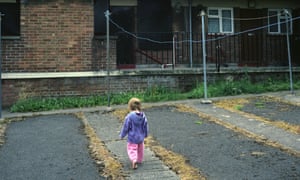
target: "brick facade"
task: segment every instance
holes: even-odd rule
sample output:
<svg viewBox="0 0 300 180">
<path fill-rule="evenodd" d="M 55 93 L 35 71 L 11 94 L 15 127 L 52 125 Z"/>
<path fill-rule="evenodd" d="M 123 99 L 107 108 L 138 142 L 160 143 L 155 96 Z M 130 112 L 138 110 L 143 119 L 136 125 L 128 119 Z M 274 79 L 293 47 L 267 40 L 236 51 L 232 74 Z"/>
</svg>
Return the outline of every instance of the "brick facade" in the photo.
<svg viewBox="0 0 300 180">
<path fill-rule="evenodd" d="M 8 39 L 3 41 L 3 72 L 55 72 L 88 71 L 92 69 L 92 46 L 94 22 L 93 13 L 93 6 L 91 1 L 81 2 L 67 3 L 63 1 L 54 1 L 42 3 L 38 1 L 29 2 L 21 5 L 21 15 L 20 19 L 21 29 L 21 34 L 19 39 Z"/>
<path fill-rule="evenodd" d="M 19 99 L 31 97 L 65 96 L 72 95 L 87 95 L 106 91 L 101 88 L 103 82 L 99 81 L 100 85 L 89 86 L 95 83 L 83 78 L 29 78 L 24 79 L 20 78 L 5 78 L 5 74 L 18 73 L 41 73 L 64 72 L 81 72 L 105 70 L 107 61 L 106 54 L 106 38 L 94 39 L 94 12 L 93 1 L 81 0 L 69 1 L 65 0 L 45 1 L 29 1 L 21 2 L 20 17 L 20 36 L 3 40 L 2 53 L 2 72 L 4 77 L 2 81 L 3 92 L 2 95 L 3 106 L 7 107 L 11 105 Z M 110 68 L 115 69 L 116 65 L 115 44 L 113 40 L 110 41 L 110 59 Z"/>
</svg>

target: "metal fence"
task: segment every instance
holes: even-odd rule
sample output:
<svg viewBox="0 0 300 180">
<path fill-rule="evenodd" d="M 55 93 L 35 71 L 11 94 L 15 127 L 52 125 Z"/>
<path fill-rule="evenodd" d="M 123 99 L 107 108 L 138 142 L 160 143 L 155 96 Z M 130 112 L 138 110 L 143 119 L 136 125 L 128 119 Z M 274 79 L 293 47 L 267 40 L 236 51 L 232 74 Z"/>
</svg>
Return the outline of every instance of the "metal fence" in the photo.
<svg viewBox="0 0 300 180">
<path fill-rule="evenodd" d="M 117 64 L 120 65 L 128 64 L 141 65 L 151 65 L 158 64 L 163 66 L 173 64 L 177 66 L 183 65 L 188 66 L 190 65 L 190 58 L 192 55 L 192 62 L 195 67 L 202 65 L 202 52 L 201 33 L 193 33 L 191 38 L 188 32 L 177 32 L 175 33 L 140 33 L 135 37 L 127 35 L 122 33 L 118 34 L 117 45 Z M 263 33 L 247 33 L 249 34 L 231 35 L 210 34 L 206 35 L 206 54 L 208 64 L 214 64 L 218 70 L 222 66 L 232 66 L 230 65 L 259 67 L 262 66 L 288 66 L 287 44 L 286 35 L 274 35 Z M 300 34 L 294 34 L 289 36 L 290 42 L 292 61 L 293 65 L 300 65 Z M 191 47 L 189 41 L 192 40 L 192 47 Z"/>
</svg>

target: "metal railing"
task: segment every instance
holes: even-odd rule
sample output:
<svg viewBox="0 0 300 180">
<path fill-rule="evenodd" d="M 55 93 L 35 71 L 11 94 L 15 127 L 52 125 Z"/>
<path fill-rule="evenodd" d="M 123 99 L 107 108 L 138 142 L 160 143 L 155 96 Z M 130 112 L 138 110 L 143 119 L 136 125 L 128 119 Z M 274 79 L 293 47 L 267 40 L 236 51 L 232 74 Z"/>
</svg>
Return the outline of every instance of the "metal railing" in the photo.
<svg viewBox="0 0 300 180">
<path fill-rule="evenodd" d="M 192 48 L 192 52 L 193 66 L 197 67 L 202 65 L 202 52 L 201 33 L 193 33 L 190 39 L 188 32 L 177 32 L 175 33 L 140 33 L 136 35 L 141 38 L 135 38 L 122 33 L 118 34 L 117 47 L 117 64 L 151 65 L 156 64 L 161 65 L 176 64 L 176 66 L 190 64 L 190 48 Z M 256 67 L 265 66 L 288 66 L 288 61 L 286 35 L 275 35 L 260 33 L 249 33 L 247 34 L 234 35 L 210 34 L 206 34 L 206 44 L 207 64 L 214 64 L 218 71 L 222 66 L 226 67 L 231 65 L 244 66 L 252 66 Z M 290 35 L 290 44 L 292 57 L 294 65 L 300 65 L 300 34 Z M 193 40 L 192 47 L 190 47 L 189 39 Z"/>
</svg>

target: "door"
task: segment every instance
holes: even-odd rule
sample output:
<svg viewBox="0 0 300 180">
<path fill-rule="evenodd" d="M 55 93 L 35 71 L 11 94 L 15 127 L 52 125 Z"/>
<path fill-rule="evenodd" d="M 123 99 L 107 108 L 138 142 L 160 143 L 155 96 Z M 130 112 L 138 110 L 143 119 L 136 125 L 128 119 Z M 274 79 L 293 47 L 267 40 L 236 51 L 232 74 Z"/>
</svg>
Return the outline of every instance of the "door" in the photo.
<svg viewBox="0 0 300 180">
<path fill-rule="evenodd" d="M 244 66 L 260 66 L 264 65 L 263 54 L 263 31 L 262 29 L 256 30 L 258 27 L 262 27 L 263 23 L 262 14 L 263 11 L 258 9 L 240 9 L 240 24 L 241 32 L 246 32 L 241 34 L 241 59 L 239 65 Z"/>
</svg>

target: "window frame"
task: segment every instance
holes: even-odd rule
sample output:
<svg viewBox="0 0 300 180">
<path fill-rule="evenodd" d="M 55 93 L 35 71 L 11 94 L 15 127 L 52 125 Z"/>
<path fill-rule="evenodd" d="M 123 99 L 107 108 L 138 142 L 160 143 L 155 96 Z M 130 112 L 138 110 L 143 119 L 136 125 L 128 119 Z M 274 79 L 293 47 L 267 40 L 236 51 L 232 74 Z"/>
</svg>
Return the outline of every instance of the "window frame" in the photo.
<svg viewBox="0 0 300 180">
<path fill-rule="evenodd" d="M 283 9 L 268 9 L 268 33 L 271 34 L 276 34 L 280 35 L 282 34 L 286 34 L 286 31 L 283 31 L 283 30 L 281 25 L 282 19 L 284 23 L 283 24 L 286 25 L 285 21 L 286 19 L 285 15 L 282 13 Z M 276 17 L 277 18 L 276 23 L 271 23 L 270 21 L 271 17 L 270 16 L 270 12 L 274 12 L 278 15 L 274 17 Z M 289 33 L 287 34 L 293 34 L 293 21 L 290 21 L 289 28 Z M 273 26 L 272 24 L 276 25 L 277 22 L 277 31 L 275 32 L 276 31 L 271 31 L 271 25 Z M 288 10 L 291 15 L 291 9 L 286 9 Z M 293 17 L 288 17 L 291 18 Z"/>
<path fill-rule="evenodd" d="M 219 28 L 218 32 L 209 32 L 209 26 L 208 28 L 208 33 L 211 34 L 217 33 L 218 35 L 218 33 L 223 34 L 230 34 L 234 33 L 234 22 L 233 17 L 234 15 L 233 8 L 217 7 L 211 7 L 207 8 L 207 14 L 208 22 L 210 18 L 217 18 L 219 23 Z M 225 9 L 227 12 L 229 9 L 230 13 L 231 18 L 230 19 L 231 31 L 224 31 L 223 27 L 223 23 L 224 17 L 223 18 L 222 13 Z M 218 11 L 218 15 L 210 15 L 210 11 L 212 10 L 216 10 Z M 210 25 L 206 25 L 208 26 Z"/>
</svg>

